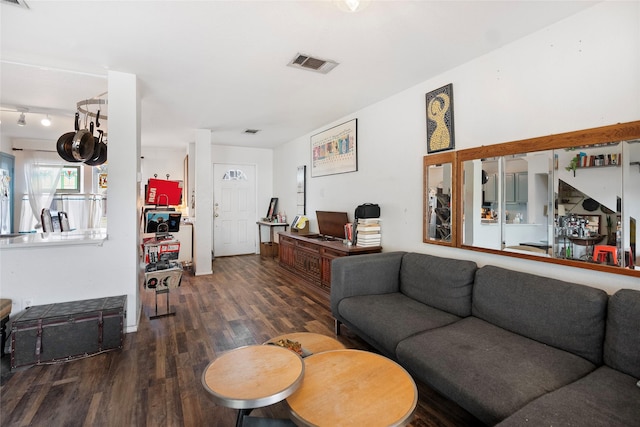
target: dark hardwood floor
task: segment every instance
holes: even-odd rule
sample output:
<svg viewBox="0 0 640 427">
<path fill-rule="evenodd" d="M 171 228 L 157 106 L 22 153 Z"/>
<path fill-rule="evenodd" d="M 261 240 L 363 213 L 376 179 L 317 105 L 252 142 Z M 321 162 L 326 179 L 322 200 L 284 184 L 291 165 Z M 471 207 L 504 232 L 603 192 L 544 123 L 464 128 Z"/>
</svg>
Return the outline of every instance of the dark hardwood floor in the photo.
<svg viewBox="0 0 640 427">
<path fill-rule="evenodd" d="M 293 331 L 309 331 L 333 336 L 333 319 L 330 312 L 328 295 L 312 289 L 281 268 L 275 260 L 251 256 L 216 258 L 213 263 L 214 275 L 196 277 L 185 271 L 180 289 L 171 292 L 171 306 L 177 312 L 176 316 L 150 320 L 149 316 L 155 314 L 154 292 L 142 289 L 143 311 L 137 333 L 126 334 L 124 349 L 64 363 L 38 366 L 7 373 L 8 356 L 2 360 L 3 379 L 0 391 L 0 426 L 235 426 L 236 410 L 216 405 L 202 386 L 201 375 L 208 363 L 224 351 L 245 345 L 262 343 L 271 337 Z M 411 426 L 462 426 L 481 425 L 478 421 L 455 404 L 443 398 L 419 382 L 419 402 Z M 285 402 L 255 410 L 252 415 L 282 418 L 287 418 Z M 343 333 L 339 338 L 347 347 L 370 350 L 367 344 L 343 327 Z M 159 312 L 164 312 L 165 295 L 159 295 Z"/>
</svg>

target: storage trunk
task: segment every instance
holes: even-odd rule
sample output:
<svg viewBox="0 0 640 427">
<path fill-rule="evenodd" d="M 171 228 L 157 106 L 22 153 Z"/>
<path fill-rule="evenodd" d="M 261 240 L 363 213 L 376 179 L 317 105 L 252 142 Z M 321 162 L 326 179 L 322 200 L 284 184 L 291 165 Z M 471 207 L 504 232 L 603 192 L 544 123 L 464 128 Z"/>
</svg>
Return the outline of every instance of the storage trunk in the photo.
<svg viewBox="0 0 640 427">
<path fill-rule="evenodd" d="M 34 306 L 17 315 L 11 322 L 11 367 L 15 368 L 39 364 L 70 360 L 95 354 L 108 350 L 121 349 L 124 341 L 124 320 L 126 313 L 126 295 L 119 296 L 35 306 Z"/>
</svg>

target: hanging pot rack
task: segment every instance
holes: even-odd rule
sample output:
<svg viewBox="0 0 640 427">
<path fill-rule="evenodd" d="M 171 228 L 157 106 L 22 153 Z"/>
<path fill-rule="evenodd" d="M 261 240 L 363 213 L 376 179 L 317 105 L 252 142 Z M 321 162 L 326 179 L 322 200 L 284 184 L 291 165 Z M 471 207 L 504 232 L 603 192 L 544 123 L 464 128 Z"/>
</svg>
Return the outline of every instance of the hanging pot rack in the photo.
<svg viewBox="0 0 640 427">
<path fill-rule="evenodd" d="M 99 106 L 108 104 L 108 100 L 101 97 L 107 96 L 108 91 L 91 98 L 83 100 L 77 102 L 77 111 L 80 113 L 92 118 L 96 118 L 97 114 L 93 112 L 89 111 L 88 106 L 93 105 L 97 105 Z M 101 113 L 99 118 L 103 120 L 108 120 L 108 116 Z"/>
<path fill-rule="evenodd" d="M 90 118 L 96 118 L 96 127 L 99 127 L 99 123 L 98 120 L 102 120 L 107 121 L 109 117 L 100 111 L 100 106 L 109 104 L 106 98 L 104 98 L 108 92 L 104 92 L 91 98 L 83 100 L 77 102 L 77 112 L 85 116 L 85 121 Z M 97 114 L 89 110 L 89 106 L 97 104 Z M 102 136 L 105 140 L 105 144 L 107 142 L 108 134 L 107 132 L 102 132 Z"/>
</svg>

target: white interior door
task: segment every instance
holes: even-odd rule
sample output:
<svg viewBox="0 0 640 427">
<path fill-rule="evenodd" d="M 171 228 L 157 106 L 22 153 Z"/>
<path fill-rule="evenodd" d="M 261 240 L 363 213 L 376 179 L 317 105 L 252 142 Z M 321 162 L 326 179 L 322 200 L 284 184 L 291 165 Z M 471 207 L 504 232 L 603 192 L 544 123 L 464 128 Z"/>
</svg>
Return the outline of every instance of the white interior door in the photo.
<svg viewBox="0 0 640 427">
<path fill-rule="evenodd" d="M 256 253 L 256 208 L 255 204 L 256 196 L 256 180 L 255 165 L 219 164 L 214 164 L 213 170 L 214 178 L 213 240 L 214 256 L 227 256 Z"/>
</svg>

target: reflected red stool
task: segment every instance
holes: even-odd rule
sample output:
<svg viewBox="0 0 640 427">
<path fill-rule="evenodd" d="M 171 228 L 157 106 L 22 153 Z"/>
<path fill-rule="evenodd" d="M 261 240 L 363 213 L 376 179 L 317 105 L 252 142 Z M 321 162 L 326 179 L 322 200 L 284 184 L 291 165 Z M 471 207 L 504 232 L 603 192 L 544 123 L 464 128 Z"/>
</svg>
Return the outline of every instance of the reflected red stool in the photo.
<svg viewBox="0 0 640 427">
<path fill-rule="evenodd" d="M 601 245 L 596 245 L 594 248 L 593 261 L 600 263 L 606 263 L 610 253 L 611 255 L 613 264 L 618 266 L 617 255 L 617 246 Z"/>
</svg>

